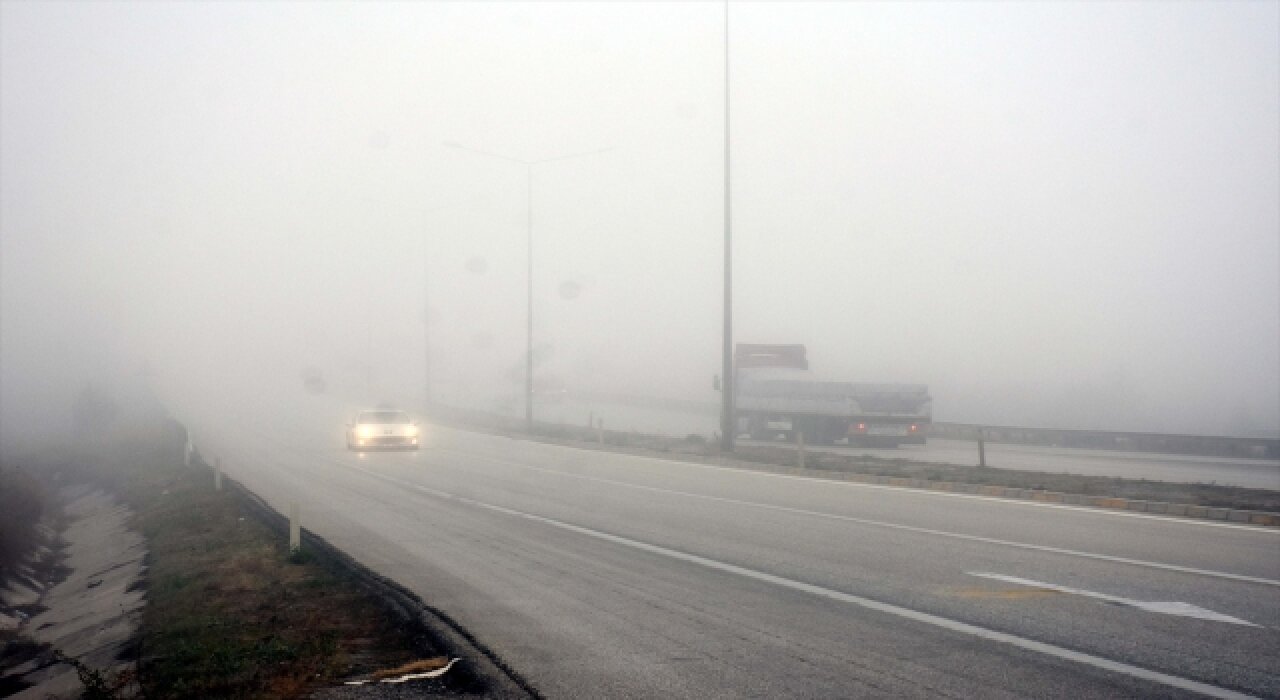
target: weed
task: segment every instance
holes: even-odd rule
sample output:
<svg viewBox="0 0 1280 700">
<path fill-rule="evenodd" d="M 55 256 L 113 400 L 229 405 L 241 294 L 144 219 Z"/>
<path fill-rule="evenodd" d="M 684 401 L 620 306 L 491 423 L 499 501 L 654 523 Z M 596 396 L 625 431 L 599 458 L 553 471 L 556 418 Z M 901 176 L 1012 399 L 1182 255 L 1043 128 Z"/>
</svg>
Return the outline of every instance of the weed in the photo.
<svg viewBox="0 0 1280 700">
<path fill-rule="evenodd" d="M 291 551 L 286 559 L 290 564 L 299 565 L 309 564 L 314 560 L 314 556 L 307 550 L 300 548 Z"/>
<path fill-rule="evenodd" d="M 84 689 L 81 698 L 85 700 L 116 700 L 127 696 L 126 692 L 135 683 L 136 677 L 131 669 L 114 672 L 91 667 L 72 657 L 68 656 L 60 651 L 53 651 L 55 660 L 73 666 Z"/>
</svg>

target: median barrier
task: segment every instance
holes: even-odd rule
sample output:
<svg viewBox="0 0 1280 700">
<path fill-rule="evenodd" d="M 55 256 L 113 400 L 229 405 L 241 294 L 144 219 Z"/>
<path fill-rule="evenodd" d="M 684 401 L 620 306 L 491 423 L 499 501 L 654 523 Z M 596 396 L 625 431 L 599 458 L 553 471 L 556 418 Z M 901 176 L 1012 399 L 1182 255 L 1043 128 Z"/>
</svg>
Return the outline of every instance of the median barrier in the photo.
<svg viewBox="0 0 1280 700">
<path fill-rule="evenodd" d="M 1251 511 L 1249 515 L 1249 521 L 1251 524 L 1272 526 L 1280 526 L 1280 514 Z"/>
</svg>

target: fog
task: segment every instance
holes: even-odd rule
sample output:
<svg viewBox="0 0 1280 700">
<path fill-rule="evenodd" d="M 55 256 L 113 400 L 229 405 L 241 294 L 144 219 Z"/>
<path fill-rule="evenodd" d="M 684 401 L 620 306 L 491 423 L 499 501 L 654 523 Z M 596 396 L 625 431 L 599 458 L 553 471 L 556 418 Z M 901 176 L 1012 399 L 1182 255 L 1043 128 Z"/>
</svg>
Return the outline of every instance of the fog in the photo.
<svg viewBox="0 0 1280 700">
<path fill-rule="evenodd" d="M 438 402 L 506 409 L 519 405 L 524 374 L 527 237 L 531 232 L 537 383 L 582 392 L 717 402 L 711 379 L 720 371 L 724 160 L 724 6 L 717 3 L 424 4 L 6 3 L 0 6 L 0 415 L 4 436 L 59 423 L 84 385 L 112 386 L 143 375 L 167 396 L 226 388 L 301 389 L 300 372 L 314 366 L 352 402 L 420 402 L 426 380 Z M 929 384 L 936 421 L 1248 435 L 1280 433 L 1280 18 L 1276 3 L 729 4 L 734 330 L 738 342 L 805 343 L 815 372 L 834 379 Z"/>
</svg>

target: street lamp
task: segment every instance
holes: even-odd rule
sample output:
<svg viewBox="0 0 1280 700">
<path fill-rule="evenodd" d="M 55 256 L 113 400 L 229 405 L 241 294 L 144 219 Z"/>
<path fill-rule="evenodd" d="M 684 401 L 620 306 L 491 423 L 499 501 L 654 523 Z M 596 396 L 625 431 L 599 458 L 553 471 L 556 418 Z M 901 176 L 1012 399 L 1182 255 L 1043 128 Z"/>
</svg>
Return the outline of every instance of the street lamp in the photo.
<svg viewBox="0 0 1280 700">
<path fill-rule="evenodd" d="M 452 202 L 427 208 L 375 200 L 371 201 L 381 207 L 398 207 L 405 211 L 424 215 L 423 258 L 423 365 L 423 415 L 429 415 L 433 404 L 431 396 L 431 354 L 430 350 L 431 334 L 429 311 L 430 261 L 430 247 L 429 234 L 431 213 L 458 207 L 458 202 Z M 370 321 L 368 336 L 369 351 L 366 355 L 367 368 L 366 373 L 366 384 L 371 394 L 372 387 L 372 321 Z"/>
<path fill-rule="evenodd" d="M 432 408 L 431 387 L 431 355 L 430 348 L 431 336 L 429 303 L 430 271 L 430 245 L 428 236 L 424 235 L 423 278 L 423 404 L 424 414 L 430 414 Z M 420 210 L 426 214 L 450 208 L 457 205 L 448 204 L 427 209 Z"/>
<path fill-rule="evenodd" d="M 528 160 L 465 146 L 455 141 L 447 141 L 444 146 L 490 157 L 525 166 L 527 183 L 527 301 L 526 332 L 525 415 L 526 431 L 531 433 L 533 429 L 533 260 L 532 256 L 533 206 L 533 191 L 532 186 L 533 166 L 542 164 L 594 155 L 608 151 L 613 148 L 599 149 L 533 160 Z"/>
<path fill-rule="evenodd" d="M 729 2 L 725 0 L 724 7 L 724 213 L 724 266 L 722 367 L 721 448 L 724 452 L 733 452 L 738 423 L 734 412 L 734 398 L 736 383 L 733 369 L 732 340 L 732 286 L 730 168 L 730 130 L 729 111 L 730 103 L 729 80 Z"/>
</svg>

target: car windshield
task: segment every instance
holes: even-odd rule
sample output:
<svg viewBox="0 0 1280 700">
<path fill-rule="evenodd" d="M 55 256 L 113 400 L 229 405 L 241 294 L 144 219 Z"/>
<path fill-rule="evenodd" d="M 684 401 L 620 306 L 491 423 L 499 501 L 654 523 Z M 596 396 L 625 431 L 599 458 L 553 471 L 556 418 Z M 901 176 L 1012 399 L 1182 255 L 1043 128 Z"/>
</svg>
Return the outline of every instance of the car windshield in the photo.
<svg viewBox="0 0 1280 700">
<path fill-rule="evenodd" d="M 400 411 L 377 411 L 363 413 L 359 416 L 358 423 L 363 424 L 407 424 L 412 421 L 407 413 Z"/>
<path fill-rule="evenodd" d="M 1024 697 L 1280 696 L 1280 0 L 878 0 L 151 2 L 0 0 L 0 689 L 55 698 L 100 677 L 142 696 L 357 695 L 357 683 L 393 691 L 593 697 Z M 422 619 L 447 621 L 448 634 L 419 634 Z"/>
</svg>

